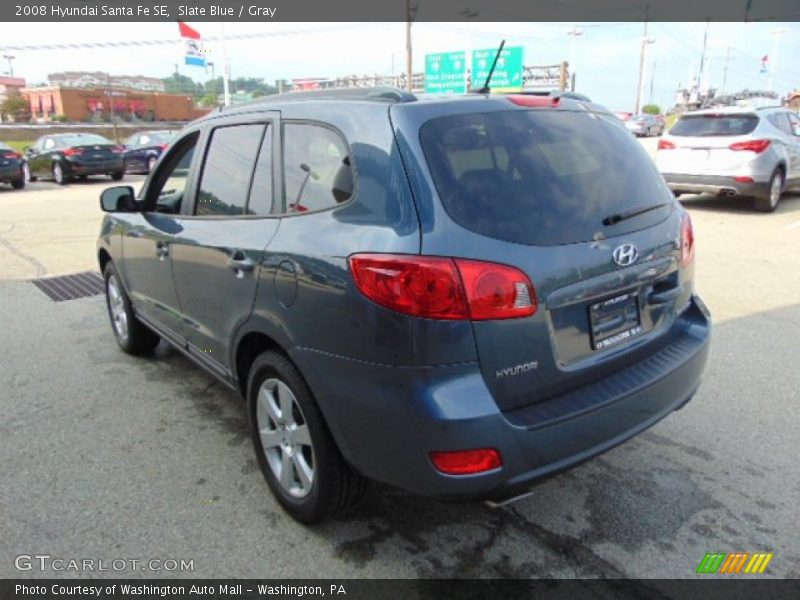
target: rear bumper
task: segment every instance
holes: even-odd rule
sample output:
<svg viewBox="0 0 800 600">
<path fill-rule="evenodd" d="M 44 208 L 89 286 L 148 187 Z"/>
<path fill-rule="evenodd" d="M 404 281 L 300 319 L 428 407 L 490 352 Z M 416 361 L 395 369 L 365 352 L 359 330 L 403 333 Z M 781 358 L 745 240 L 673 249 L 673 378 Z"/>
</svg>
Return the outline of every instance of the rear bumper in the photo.
<svg viewBox="0 0 800 600">
<path fill-rule="evenodd" d="M 768 181 L 741 182 L 737 181 L 731 176 L 686 175 L 665 173 L 663 177 L 672 191 L 682 193 L 708 193 L 718 195 L 760 196 L 768 192 L 769 185 Z"/>
<path fill-rule="evenodd" d="M 5 182 L 17 181 L 23 179 L 24 175 L 22 167 L 22 162 L 18 164 L 6 165 L 0 166 L 0 181 Z"/>
<path fill-rule="evenodd" d="M 66 161 L 65 168 L 65 175 L 87 175 L 106 174 L 116 172 L 120 172 L 124 170 L 124 166 L 123 159 L 121 158 L 114 160 L 108 160 L 96 163 L 88 162 L 85 163 L 73 161 Z"/>
<path fill-rule="evenodd" d="M 541 410 L 537 404 L 505 414 L 499 410 L 485 384 L 476 363 L 431 367 L 394 367 L 360 362 L 306 349 L 296 349 L 291 353 L 313 390 L 340 449 L 353 466 L 367 476 L 422 495 L 459 499 L 490 499 L 498 501 L 524 492 L 536 481 L 574 466 L 626 441 L 684 405 L 696 391 L 707 360 L 711 322 L 702 302 L 694 298 L 670 330 L 670 342 L 648 357 L 617 374 L 548 402 L 569 403 L 570 412 Z M 487 447 L 499 449 L 504 465 L 495 471 L 471 476 L 447 476 L 434 469 L 429 457 L 431 451 L 464 450 Z"/>
</svg>

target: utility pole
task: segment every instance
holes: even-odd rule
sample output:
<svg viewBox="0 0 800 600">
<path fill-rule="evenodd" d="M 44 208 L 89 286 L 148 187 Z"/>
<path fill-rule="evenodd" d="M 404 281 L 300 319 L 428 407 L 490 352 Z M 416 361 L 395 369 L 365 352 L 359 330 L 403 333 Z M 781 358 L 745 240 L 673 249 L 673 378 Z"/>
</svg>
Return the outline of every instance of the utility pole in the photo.
<svg viewBox="0 0 800 600">
<path fill-rule="evenodd" d="M 575 91 L 576 71 L 577 73 L 576 64 L 576 41 L 577 37 L 583 35 L 583 30 L 574 25 L 572 29 L 567 31 L 567 35 L 571 37 L 570 61 L 569 66 L 572 82 L 572 91 Z"/>
<path fill-rule="evenodd" d="M 697 78 L 697 86 L 696 84 L 698 102 L 700 99 L 700 90 L 701 82 L 703 77 L 704 69 L 707 47 L 707 42 L 710 20 L 707 20 L 704 36 L 702 52 L 700 62 L 699 72 Z"/>
<path fill-rule="evenodd" d="M 406 86 L 409 92 L 413 91 L 413 86 L 412 79 L 413 75 L 412 62 L 412 46 L 411 29 L 412 21 L 418 8 L 418 5 L 412 9 L 411 0 L 406 0 L 406 79 L 407 77 Z"/>
<path fill-rule="evenodd" d="M 640 56 L 639 73 L 636 95 L 635 109 L 634 114 L 639 114 L 640 112 L 644 70 L 646 46 L 654 41 L 648 39 L 647 35 L 648 31 L 649 9 L 649 3 L 646 7 L 643 36 L 641 44 Z"/>
<path fill-rule="evenodd" d="M 13 61 L 16 57 L 13 55 L 4 55 L 3 58 L 8 61 L 9 71 L 9 76 L 12 77 L 14 76 L 13 63 Z"/>
<path fill-rule="evenodd" d="M 728 67 L 730 58 L 730 52 L 732 49 L 732 47 L 727 45 L 726 52 L 725 64 L 723 72 L 723 77 L 720 95 L 724 95 L 726 87 Z"/>
<path fill-rule="evenodd" d="M 770 72 L 768 83 L 768 91 L 773 91 L 774 77 L 777 67 L 779 47 L 780 38 L 789 30 L 786 28 L 780 28 L 769 32 L 773 37 L 773 50 L 772 65 Z"/>
<path fill-rule="evenodd" d="M 654 61 L 652 66 L 651 75 L 648 104 L 653 104 L 653 99 L 654 79 L 657 62 L 658 61 Z"/>
<path fill-rule="evenodd" d="M 230 66 L 227 51 L 225 33 L 225 26 L 223 21 L 222 26 L 222 42 L 223 64 L 223 105 L 226 107 L 230 105 L 230 93 L 229 86 Z"/>
<path fill-rule="evenodd" d="M 107 93 L 109 100 L 109 104 L 110 116 L 112 124 L 113 130 L 114 140 L 116 144 L 119 140 L 115 112 L 114 103 L 114 99 L 112 89 L 112 85 L 110 73 L 107 73 L 107 84 L 108 88 Z"/>
</svg>

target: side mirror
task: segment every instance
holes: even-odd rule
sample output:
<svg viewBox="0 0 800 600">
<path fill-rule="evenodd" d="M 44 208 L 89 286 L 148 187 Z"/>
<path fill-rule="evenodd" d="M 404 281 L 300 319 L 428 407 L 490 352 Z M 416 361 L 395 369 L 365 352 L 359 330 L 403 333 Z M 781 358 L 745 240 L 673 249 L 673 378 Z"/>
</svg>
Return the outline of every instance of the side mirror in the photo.
<svg viewBox="0 0 800 600">
<path fill-rule="evenodd" d="M 34 153 L 34 147 L 32 146 L 28 146 L 24 148 L 24 152 L 26 155 L 30 155 Z"/>
<path fill-rule="evenodd" d="M 133 188 L 130 186 L 115 186 L 106 189 L 101 193 L 100 200 L 101 209 L 105 212 L 137 212 L 138 209 Z"/>
</svg>

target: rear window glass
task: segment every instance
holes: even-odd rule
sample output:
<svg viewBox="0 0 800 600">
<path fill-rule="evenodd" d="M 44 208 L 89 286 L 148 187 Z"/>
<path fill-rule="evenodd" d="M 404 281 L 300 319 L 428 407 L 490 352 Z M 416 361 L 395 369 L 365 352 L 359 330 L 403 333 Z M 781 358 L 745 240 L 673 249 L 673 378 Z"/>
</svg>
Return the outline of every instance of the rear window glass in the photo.
<svg viewBox="0 0 800 600">
<path fill-rule="evenodd" d="M 61 147 L 88 145 L 106 145 L 114 143 L 102 136 L 94 134 L 82 134 L 80 135 L 66 135 L 56 138 Z"/>
<path fill-rule="evenodd" d="M 553 245 L 592 240 L 603 236 L 618 235 L 648 226 L 664 218 L 666 210 L 652 211 L 611 226 L 602 223 L 606 217 L 633 208 L 671 200 L 671 196 L 646 152 L 614 117 L 586 112 L 515 110 L 492 113 L 457 115 L 432 119 L 420 129 L 421 144 L 437 190 L 446 211 L 460 225 L 483 235 L 528 245 Z"/>
<path fill-rule="evenodd" d="M 758 117 L 752 114 L 730 115 L 705 114 L 703 115 L 687 115 L 680 118 L 670 131 L 670 135 L 681 136 L 734 136 L 750 134 L 758 125 Z"/>
</svg>

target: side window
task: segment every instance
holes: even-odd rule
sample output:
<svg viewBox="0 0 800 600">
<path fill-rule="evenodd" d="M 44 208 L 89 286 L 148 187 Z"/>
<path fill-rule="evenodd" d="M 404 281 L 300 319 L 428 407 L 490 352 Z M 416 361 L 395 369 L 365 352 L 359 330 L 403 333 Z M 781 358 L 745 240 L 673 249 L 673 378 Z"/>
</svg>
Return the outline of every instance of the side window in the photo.
<svg viewBox="0 0 800 600">
<path fill-rule="evenodd" d="M 800 117 L 799 117 L 792 113 L 787 113 L 790 125 L 793 135 L 800 136 Z"/>
<path fill-rule="evenodd" d="M 311 124 L 289 124 L 284 127 L 284 203 L 286 213 L 314 211 L 333 207 L 350 199 L 353 193 L 353 179 L 351 163 L 346 144 L 339 134 L 325 127 Z"/>
<path fill-rule="evenodd" d="M 769 119 L 772 124 L 783 132 L 793 136 L 793 132 L 789 123 L 787 113 L 776 113 L 769 116 Z"/>
<path fill-rule="evenodd" d="M 43 149 L 46 151 L 54 149 L 56 146 L 55 140 L 52 138 L 47 138 L 44 140 Z"/>
<path fill-rule="evenodd" d="M 206 154 L 194 214 L 202 216 L 233 216 L 245 214 L 245 210 L 253 169 L 266 126 L 262 123 L 219 127 L 213 131 Z"/>
<path fill-rule="evenodd" d="M 142 146 L 146 145 L 150 142 L 150 138 L 147 134 L 143 134 L 139 136 L 138 143 L 137 145 Z"/>
<path fill-rule="evenodd" d="M 160 212 L 175 214 L 180 212 L 182 202 L 189 180 L 189 171 L 199 134 L 193 133 L 180 141 L 162 161 L 160 167 L 156 172 L 152 183 L 148 191 L 147 201 L 150 208 Z"/>
<path fill-rule="evenodd" d="M 273 185 L 273 152 L 272 137 L 273 131 L 269 125 L 263 138 L 250 191 L 246 214 L 266 216 L 279 211 L 274 208 Z"/>
</svg>

